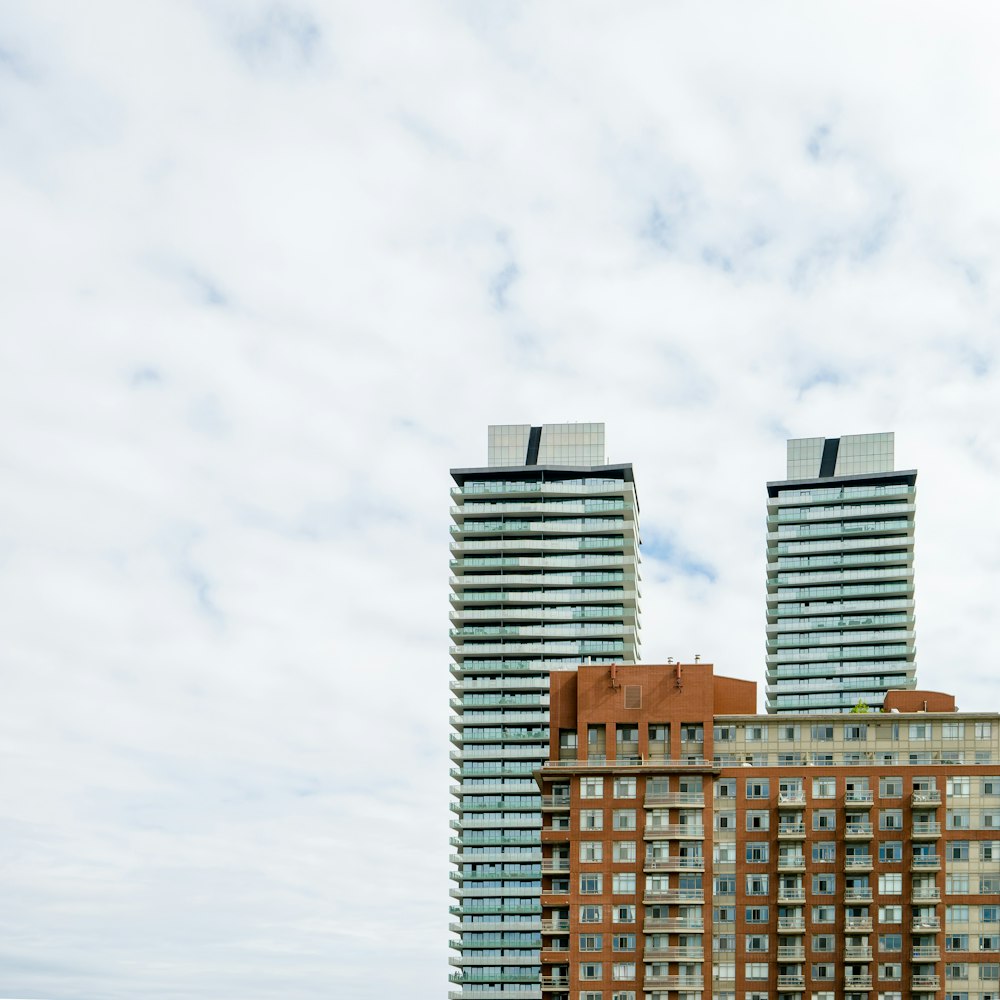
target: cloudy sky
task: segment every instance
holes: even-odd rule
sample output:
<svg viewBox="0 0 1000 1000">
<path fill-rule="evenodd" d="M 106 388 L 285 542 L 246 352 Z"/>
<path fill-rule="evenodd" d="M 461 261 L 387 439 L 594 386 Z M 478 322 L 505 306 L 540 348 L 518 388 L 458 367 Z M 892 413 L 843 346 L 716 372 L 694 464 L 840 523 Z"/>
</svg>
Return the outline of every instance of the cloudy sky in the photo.
<svg viewBox="0 0 1000 1000">
<path fill-rule="evenodd" d="M 703 656 L 731 675 L 762 679 L 765 480 L 783 478 L 785 438 L 896 430 L 897 466 L 918 469 L 918 676 L 922 686 L 954 691 L 964 707 L 1000 706 L 993 638 L 1000 574 L 996 511 L 1000 472 L 1000 233 L 997 8 L 983 3 L 347 2 L 237 0 L 9 0 L 0 18 L 0 996 L 72 1000 L 444 997 L 448 988 L 448 467 L 484 464 L 488 422 L 606 421 L 611 460 L 634 462 L 644 521 L 644 658 Z"/>
</svg>

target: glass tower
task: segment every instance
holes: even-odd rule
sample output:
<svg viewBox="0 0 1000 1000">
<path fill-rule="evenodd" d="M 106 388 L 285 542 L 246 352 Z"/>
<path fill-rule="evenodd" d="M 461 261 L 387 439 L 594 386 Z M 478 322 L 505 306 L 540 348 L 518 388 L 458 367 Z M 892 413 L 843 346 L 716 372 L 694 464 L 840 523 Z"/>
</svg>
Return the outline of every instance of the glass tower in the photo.
<svg viewBox="0 0 1000 1000">
<path fill-rule="evenodd" d="M 830 439 L 810 438 L 787 441 L 787 480 L 768 483 L 767 614 L 767 712 L 783 714 L 850 710 L 860 701 L 877 710 L 889 689 L 915 687 L 914 592 L 913 557 L 916 470 L 894 471 L 894 434 L 878 433 Z"/>
<path fill-rule="evenodd" d="M 490 426 L 487 467 L 453 469 L 451 546 L 452 770 L 453 923 L 452 1000 L 489 1000 L 516 994 L 522 1000 L 541 997 L 541 801 L 532 775 L 549 756 L 549 670 L 572 670 L 582 663 L 637 663 L 639 647 L 639 512 L 631 464 L 606 464 L 603 423 Z"/>
</svg>

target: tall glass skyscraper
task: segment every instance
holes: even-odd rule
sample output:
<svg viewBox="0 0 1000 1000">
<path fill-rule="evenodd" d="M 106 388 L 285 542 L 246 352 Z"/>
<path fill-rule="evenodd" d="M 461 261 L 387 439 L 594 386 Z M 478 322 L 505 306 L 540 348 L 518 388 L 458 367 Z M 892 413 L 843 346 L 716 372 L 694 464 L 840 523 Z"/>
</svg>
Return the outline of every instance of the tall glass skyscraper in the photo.
<svg viewBox="0 0 1000 1000">
<path fill-rule="evenodd" d="M 780 714 L 848 711 L 861 700 L 871 708 L 880 707 L 888 690 L 915 687 L 914 590 L 913 560 L 916 470 L 894 471 L 894 434 L 878 433 L 830 439 L 810 438 L 787 441 L 787 480 L 768 483 L 767 648 L 767 712 Z"/>
<path fill-rule="evenodd" d="M 541 801 L 532 774 L 549 756 L 549 670 L 572 670 L 582 663 L 637 663 L 639 646 L 639 512 L 631 464 L 606 464 L 604 424 L 501 425 L 490 427 L 487 467 L 452 469 L 451 614 L 453 785 L 453 949 L 452 1000 L 541 999 Z"/>
</svg>

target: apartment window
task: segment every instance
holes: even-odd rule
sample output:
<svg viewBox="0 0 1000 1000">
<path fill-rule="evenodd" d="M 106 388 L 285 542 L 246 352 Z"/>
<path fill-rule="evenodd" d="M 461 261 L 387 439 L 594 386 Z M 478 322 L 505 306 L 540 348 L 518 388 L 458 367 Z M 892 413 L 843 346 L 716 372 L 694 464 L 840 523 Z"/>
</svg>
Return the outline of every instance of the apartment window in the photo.
<svg viewBox="0 0 1000 1000">
<path fill-rule="evenodd" d="M 992 731 L 991 722 L 985 721 L 974 723 L 975 738 L 978 740 L 986 739 L 990 739 Z"/>
<path fill-rule="evenodd" d="M 746 799 L 769 799 L 769 779 L 748 779 L 746 782 Z"/>
<path fill-rule="evenodd" d="M 879 830 L 901 830 L 903 825 L 902 810 L 898 809 L 881 809 L 879 812 Z"/>
<path fill-rule="evenodd" d="M 628 934 L 616 934 L 612 936 L 612 947 L 613 951 L 634 951 L 636 947 L 636 936 L 633 932 Z"/>
<path fill-rule="evenodd" d="M 946 859 L 950 861 L 969 861 L 969 841 L 952 840 L 945 843 L 945 851 Z"/>
<path fill-rule="evenodd" d="M 714 791 L 716 799 L 735 799 L 736 795 L 736 779 L 730 778 L 726 779 L 721 779 L 715 782 Z"/>
<path fill-rule="evenodd" d="M 820 905 L 812 907 L 812 922 L 818 924 L 833 923 L 835 920 L 835 908 L 832 906 Z"/>
<path fill-rule="evenodd" d="M 979 949 L 983 952 L 987 952 L 1000 950 L 1000 935 L 987 935 L 979 937 Z"/>
<path fill-rule="evenodd" d="M 635 979 L 636 965 L 634 962 L 619 962 L 612 965 L 612 979 L 615 981 L 629 981 Z"/>
<path fill-rule="evenodd" d="M 712 948 L 714 952 L 735 952 L 736 948 L 736 936 L 733 934 L 720 934 L 713 936 Z"/>
<path fill-rule="evenodd" d="M 580 822 L 582 830 L 603 830 L 603 810 L 597 810 L 585 809 L 580 811 Z"/>
<path fill-rule="evenodd" d="M 843 728 L 843 736 L 845 741 L 863 741 L 867 739 L 867 724 L 845 724 Z"/>
<path fill-rule="evenodd" d="M 980 918 L 982 923 L 998 923 L 998 906 L 983 906 L 981 909 L 981 913 Z"/>
<path fill-rule="evenodd" d="M 592 952 L 601 951 L 603 946 L 603 936 L 600 934 L 579 934 L 579 950 L 583 952 Z"/>
<path fill-rule="evenodd" d="M 586 776 L 580 779 L 580 795 L 582 799 L 602 798 L 603 794 L 603 777 Z"/>
<path fill-rule="evenodd" d="M 971 816 L 970 809 L 950 809 L 946 810 L 946 829 L 953 830 L 966 830 L 970 829 L 971 823 Z"/>
<path fill-rule="evenodd" d="M 753 842 L 747 844 L 745 849 L 746 853 L 746 861 L 749 863 L 767 863 L 769 859 L 769 844 L 766 842 Z"/>
<path fill-rule="evenodd" d="M 769 823 L 770 815 L 768 811 L 764 810 L 748 810 L 746 813 L 746 831 L 765 831 L 769 829 Z"/>
<path fill-rule="evenodd" d="M 615 798 L 635 799 L 636 795 L 636 777 L 615 777 L 613 787 L 613 794 Z"/>
<path fill-rule="evenodd" d="M 626 991 L 613 991 L 612 994 L 611 1000 L 636 1000 L 636 992 L 631 990 Z"/>
<path fill-rule="evenodd" d="M 720 831 L 727 830 L 735 830 L 736 824 L 736 815 L 735 811 L 721 811 L 714 814 L 714 823 L 715 829 Z"/>
<path fill-rule="evenodd" d="M 768 876 L 765 874 L 746 875 L 746 895 L 767 895 L 768 891 Z"/>
<path fill-rule="evenodd" d="M 769 947 L 769 938 L 767 934 L 756 935 L 750 934 L 746 935 L 745 948 L 746 952 L 767 952 Z"/>
<path fill-rule="evenodd" d="M 945 978 L 952 980 L 964 980 L 968 979 L 968 963 L 948 963 L 945 967 Z"/>
<path fill-rule="evenodd" d="M 766 740 L 766 727 L 758 725 L 749 725 L 745 727 L 745 742 L 760 742 Z"/>
<path fill-rule="evenodd" d="M 600 894 L 602 891 L 602 875 L 599 873 L 586 873 L 579 876 L 580 894 Z"/>
<path fill-rule="evenodd" d="M 902 841 L 881 841 L 878 848 L 880 862 L 885 863 L 897 863 L 902 861 Z"/>
<path fill-rule="evenodd" d="M 885 924 L 897 924 L 902 922 L 902 907 L 898 905 L 879 906 L 879 922 Z"/>
<path fill-rule="evenodd" d="M 812 890 L 815 895 L 831 895 L 835 893 L 836 889 L 836 876 L 832 874 L 814 874 L 812 878 Z"/>
<path fill-rule="evenodd" d="M 832 980 L 835 976 L 835 965 L 827 963 L 812 964 L 812 978 L 816 980 Z"/>
<path fill-rule="evenodd" d="M 617 831 L 634 831 L 636 828 L 636 810 L 613 810 L 613 829 Z"/>
<path fill-rule="evenodd" d="M 603 995 L 601 991 L 592 991 L 586 990 L 579 993 L 580 1000 L 602 1000 Z"/>
<path fill-rule="evenodd" d="M 814 741 L 832 741 L 834 737 L 834 727 L 831 725 L 813 725 L 811 728 L 811 739 Z"/>
<path fill-rule="evenodd" d="M 942 739 L 955 740 L 964 738 L 964 722 L 944 722 L 942 725 L 942 731 L 941 733 Z"/>
<path fill-rule="evenodd" d="M 878 1000 L 902 1000 L 902 992 L 880 992 L 878 995 Z"/>
<path fill-rule="evenodd" d="M 812 939 L 812 950 L 815 952 L 833 952 L 835 939 L 833 935 L 814 935 Z"/>
<path fill-rule="evenodd" d="M 580 841 L 580 861 L 583 863 L 594 863 L 603 861 L 603 846 L 601 842 L 593 841 Z"/>
<path fill-rule="evenodd" d="M 981 964 L 979 978 L 983 981 L 994 981 L 1000 979 L 1000 963 Z"/>
<path fill-rule="evenodd" d="M 980 861 L 993 861 L 1000 860 L 1000 841 L 979 841 Z"/>
<path fill-rule="evenodd" d="M 834 830 L 836 827 L 836 812 L 832 810 L 815 810 L 812 814 L 812 826 L 813 830 Z"/>
<path fill-rule="evenodd" d="M 971 782 L 969 776 L 962 776 L 960 777 L 951 777 L 947 778 L 947 797 L 969 797 L 971 789 Z"/>
<path fill-rule="evenodd" d="M 885 934 L 878 937 L 878 946 L 880 952 L 900 952 L 902 949 L 902 934 Z"/>
<path fill-rule="evenodd" d="M 734 895 L 736 891 L 735 875 L 715 875 L 713 882 L 713 895 L 719 896 L 730 895 Z"/>
<path fill-rule="evenodd" d="M 993 797 L 1000 796 L 1000 777 L 996 776 L 990 776 L 982 778 L 982 783 L 981 794 L 986 797 Z"/>
<path fill-rule="evenodd" d="M 681 723 L 681 743 L 704 743 L 704 729 L 702 724 Z"/>
<path fill-rule="evenodd" d="M 628 873 L 614 873 L 612 876 L 612 892 L 617 895 L 628 894 L 634 894 L 636 890 L 636 878 L 635 873 L 630 872 Z"/>
<path fill-rule="evenodd" d="M 836 779 L 831 777 L 826 777 L 822 778 L 813 778 L 813 798 L 834 798 L 836 795 Z"/>
<path fill-rule="evenodd" d="M 879 895 L 898 895 L 902 893 L 902 873 L 886 873 L 878 876 Z"/>
<path fill-rule="evenodd" d="M 878 975 L 879 979 L 891 981 L 899 981 L 902 977 L 902 966 L 898 963 L 887 963 L 878 965 Z"/>
<path fill-rule="evenodd" d="M 932 737 L 932 723 L 909 723 L 909 738 L 911 741 L 918 740 L 930 740 Z"/>
<path fill-rule="evenodd" d="M 979 828 L 988 830 L 995 829 L 1000 829 L 1000 810 L 983 810 L 980 815 L 980 824 Z"/>
<path fill-rule="evenodd" d="M 985 876 L 981 875 L 979 878 L 979 895 L 996 895 L 1000 894 L 1000 876 Z"/>
<path fill-rule="evenodd" d="M 883 777 L 879 779 L 879 792 L 880 798 L 898 798 L 902 797 L 903 791 L 903 782 L 901 777 Z"/>
<path fill-rule="evenodd" d="M 969 876 L 966 874 L 952 874 L 950 873 L 946 875 L 945 884 L 945 893 L 967 895 L 969 891 Z"/>
<path fill-rule="evenodd" d="M 713 737 L 716 743 L 731 742 L 735 741 L 736 731 L 735 726 L 719 725 L 713 726 Z"/>
<path fill-rule="evenodd" d="M 836 842 L 814 842 L 812 845 L 812 858 L 814 862 L 823 863 L 831 863 L 836 861 Z"/>
<path fill-rule="evenodd" d="M 603 908 L 599 905 L 582 905 L 579 909 L 579 922 L 582 924 L 602 922 L 603 917 L 602 912 Z"/>
<path fill-rule="evenodd" d="M 612 859 L 615 863 L 632 862 L 636 860 L 636 841 L 614 841 L 612 847 Z"/>
<path fill-rule="evenodd" d="M 968 934 L 950 934 L 945 937 L 945 951 L 964 952 L 969 951 L 969 938 Z"/>
<path fill-rule="evenodd" d="M 736 860 L 736 842 L 716 842 L 713 846 L 713 861 L 718 864 L 735 864 Z"/>
<path fill-rule="evenodd" d="M 769 919 L 769 908 L 766 906 L 754 907 L 756 906 L 749 906 L 745 908 L 745 923 L 752 924 L 767 923 Z"/>
<path fill-rule="evenodd" d="M 617 923 L 626 924 L 635 923 L 636 919 L 636 909 L 635 904 L 615 904 L 612 908 L 612 922 Z"/>
<path fill-rule="evenodd" d="M 778 740 L 785 742 L 798 742 L 800 739 L 800 725 L 796 725 L 782 724 L 778 726 Z"/>
<path fill-rule="evenodd" d="M 946 917 L 946 925 L 949 926 L 955 924 L 969 922 L 969 907 L 966 905 L 949 905 L 945 907 Z"/>
<path fill-rule="evenodd" d="M 599 962 L 585 962 L 580 964 L 579 969 L 579 978 L 584 981 L 600 980 L 603 976 L 603 965 Z"/>
<path fill-rule="evenodd" d="M 719 906 L 713 908 L 713 923 L 730 923 L 735 922 L 736 916 L 735 906 Z"/>
</svg>

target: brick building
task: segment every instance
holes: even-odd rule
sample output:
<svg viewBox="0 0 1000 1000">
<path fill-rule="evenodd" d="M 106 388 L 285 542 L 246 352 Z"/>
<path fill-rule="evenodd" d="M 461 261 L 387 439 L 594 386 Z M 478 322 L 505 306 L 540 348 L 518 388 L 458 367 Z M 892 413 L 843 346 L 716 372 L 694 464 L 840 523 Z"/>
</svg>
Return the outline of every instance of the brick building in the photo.
<svg viewBox="0 0 1000 1000">
<path fill-rule="evenodd" d="M 956 712 L 952 696 L 920 691 L 889 692 L 883 713 L 758 716 L 755 683 L 715 676 L 711 664 L 650 666 L 587 665 L 550 675 L 550 759 L 536 775 L 543 794 L 541 988 L 539 995 L 558 1000 L 895 1000 L 904 999 L 999 1000 L 1000 929 L 1000 715 Z M 497 951 L 496 972 L 502 982 L 503 954 Z"/>
</svg>

